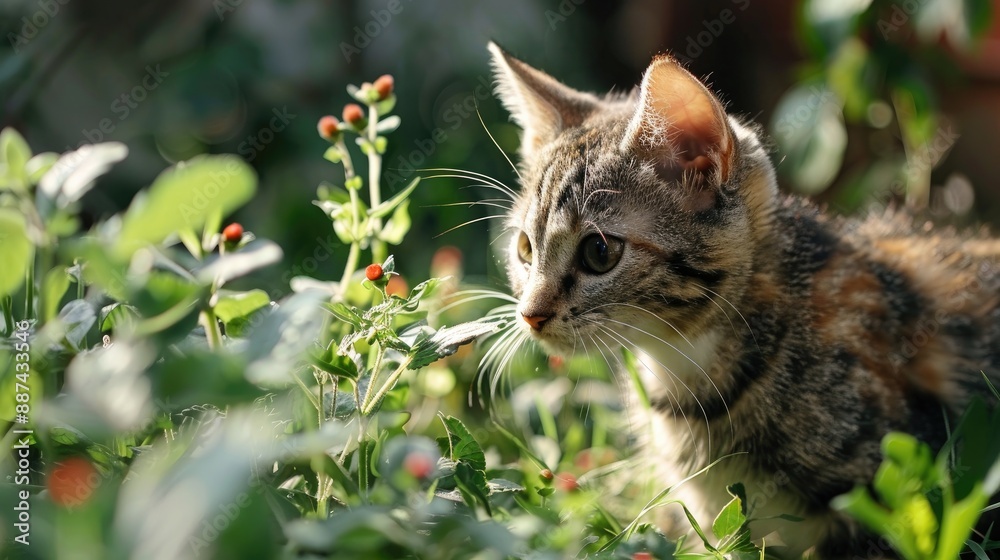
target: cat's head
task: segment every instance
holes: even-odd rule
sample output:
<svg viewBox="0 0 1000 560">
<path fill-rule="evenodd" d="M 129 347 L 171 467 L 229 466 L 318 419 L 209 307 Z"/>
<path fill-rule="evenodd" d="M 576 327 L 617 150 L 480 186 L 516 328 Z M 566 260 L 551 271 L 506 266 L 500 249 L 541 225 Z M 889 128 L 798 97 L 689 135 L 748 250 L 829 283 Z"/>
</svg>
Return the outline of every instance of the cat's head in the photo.
<svg viewBox="0 0 1000 560">
<path fill-rule="evenodd" d="M 756 250 L 766 237 L 768 216 L 777 196 L 773 168 L 754 130 L 726 113 L 722 104 L 703 84 L 667 55 L 655 58 L 645 72 L 641 85 L 631 95 L 600 97 L 575 90 L 491 45 L 499 97 L 523 131 L 520 168 L 522 187 L 507 221 L 513 233 L 507 252 L 508 272 L 522 326 L 550 352 L 568 354 L 581 344 L 620 345 L 640 331 L 662 339 L 695 337 L 716 320 L 721 306 L 744 293 Z"/>
</svg>

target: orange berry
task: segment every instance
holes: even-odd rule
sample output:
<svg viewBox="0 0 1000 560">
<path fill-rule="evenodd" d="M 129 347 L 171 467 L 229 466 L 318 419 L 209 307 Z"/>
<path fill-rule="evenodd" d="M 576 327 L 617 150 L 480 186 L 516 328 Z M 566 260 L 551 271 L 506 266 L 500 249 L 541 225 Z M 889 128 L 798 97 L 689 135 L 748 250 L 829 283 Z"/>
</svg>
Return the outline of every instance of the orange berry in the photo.
<svg viewBox="0 0 1000 560">
<path fill-rule="evenodd" d="M 394 78 L 388 73 L 377 78 L 373 84 L 374 89 L 377 91 L 380 100 L 385 99 L 392 93 L 394 86 Z"/>
<path fill-rule="evenodd" d="M 409 291 L 409 288 L 407 283 L 403 277 L 399 275 L 393 275 L 389 280 L 386 286 L 386 293 L 389 295 L 395 295 L 405 298 Z"/>
<path fill-rule="evenodd" d="M 223 229 L 222 236 L 224 241 L 230 243 L 236 243 L 242 238 L 244 231 L 242 225 L 238 223 L 231 223 Z"/>
<path fill-rule="evenodd" d="M 346 105 L 343 109 L 342 117 L 345 122 L 355 126 L 359 125 L 364 118 L 364 110 L 357 104 L 352 103 Z"/>
<path fill-rule="evenodd" d="M 46 484 L 53 502 L 60 506 L 71 507 L 83 504 L 90 498 L 94 490 L 100 483 L 100 476 L 89 460 L 78 457 L 74 457 L 58 463 L 54 466 L 46 481 Z"/>
<path fill-rule="evenodd" d="M 378 280 L 382 278 L 384 273 L 381 265 L 377 264 L 372 264 L 367 266 L 365 270 L 365 274 L 366 278 L 370 281 L 374 281 Z"/>
<path fill-rule="evenodd" d="M 542 469 L 539 474 L 542 479 L 546 481 L 551 481 L 554 477 L 554 475 L 551 470 L 546 468 L 547 469 Z"/>
<path fill-rule="evenodd" d="M 336 137 L 339 132 L 339 122 L 333 115 L 325 115 L 318 122 L 317 127 L 319 135 L 324 139 L 331 140 Z"/>
<path fill-rule="evenodd" d="M 647 552 L 637 552 L 632 555 L 632 560 L 655 560 L 651 553 Z"/>
</svg>

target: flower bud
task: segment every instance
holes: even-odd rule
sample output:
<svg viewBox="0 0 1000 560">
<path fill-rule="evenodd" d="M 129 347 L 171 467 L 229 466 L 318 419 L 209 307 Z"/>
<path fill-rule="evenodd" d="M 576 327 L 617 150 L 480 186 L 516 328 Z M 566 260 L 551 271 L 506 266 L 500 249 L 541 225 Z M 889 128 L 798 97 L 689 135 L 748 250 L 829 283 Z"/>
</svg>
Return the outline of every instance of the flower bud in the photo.
<svg viewBox="0 0 1000 560">
<path fill-rule="evenodd" d="M 365 118 L 363 109 L 357 104 L 352 103 L 346 105 L 343 109 L 342 117 L 345 122 L 357 128 L 361 128 L 363 126 L 363 122 Z"/>
<path fill-rule="evenodd" d="M 390 74 L 385 74 L 376 79 L 373 86 L 378 95 L 378 100 L 384 100 L 392 94 L 394 86 L 394 79 Z"/>
<path fill-rule="evenodd" d="M 335 140 L 339 133 L 339 122 L 333 115 L 327 115 L 318 120 L 317 128 L 319 135 L 323 138 L 332 142 Z"/>
</svg>

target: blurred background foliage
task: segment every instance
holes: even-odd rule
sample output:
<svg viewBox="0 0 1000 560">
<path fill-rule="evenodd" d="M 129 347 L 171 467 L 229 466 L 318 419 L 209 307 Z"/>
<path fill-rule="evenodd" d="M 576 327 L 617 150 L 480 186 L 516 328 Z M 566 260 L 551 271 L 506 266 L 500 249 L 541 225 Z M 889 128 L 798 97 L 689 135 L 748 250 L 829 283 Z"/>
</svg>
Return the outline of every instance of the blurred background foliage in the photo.
<svg viewBox="0 0 1000 560">
<path fill-rule="evenodd" d="M 631 89 L 653 53 L 671 51 L 712 84 L 733 111 L 765 124 L 776 145 L 775 158 L 784 188 L 810 194 L 846 213 L 899 199 L 958 222 L 997 219 L 1000 166 L 995 165 L 995 138 L 1000 128 L 1000 28 L 992 22 L 992 0 L 715 0 L 697 3 L 655 0 L 508 0 L 501 3 L 454 0 L 201 0 L 168 1 L 6 0 L 0 8 L 0 74 L 1 126 L 16 126 L 36 150 L 64 151 L 83 143 L 111 140 L 127 143 L 131 156 L 84 199 L 84 215 L 95 221 L 123 208 L 132 195 L 169 164 L 203 153 L 237 153 L 250 162 L 262 178 L 259 199 L 236 216 L 247 228 L 278 242 L 286 251 L 284 267 L 273 269 L 268 285 L 273 297 L 287 293 L 287 279 L 300 273 L 327 279 L 341 268 L 347 251 L 332 238 L 328 220 L 311 205 L 317 183 L 334 175 L 332 165 L 317 156 L 326 148 L 314 125 L 322 114 L 339 114 L 343 88 L 388 72 L 395 76 L 404 126 L 389 147 L 385 191 L 390 194 L 404 187 L 414 168 L 458 167 L 514 183 L 513 171 L 484 130 L 476 111 L 507 153 L 516 151 L 518 133 L 493 97 L 485 42 L 490 39 L 577 88 L 599 91 Z M 487 215 L 487 207 L 433 207 L 484 197 L 459 180 L 437 179 L 423 184 L 413 200 L 414 232 L 398 252 L 403 275 L 424 275 L 436 246 L 455 245 L 462 251 L 465 273 L 494 285 L 504 284 L 488 245 L 489 219 L 436 238 L 454 225 Z"/>
<path fill-rule="evenodd" d="M 712 0 L 699 3 L 663 0 L 506 0 L 500 3 L 459 0 L 153 0 L 140 4 L 118 0 L 5 0 L 0 7 L 0 127 L 15 126 L 35 151 L 64 152 L 81 144 L 112 140 L 127 143 L 130 154 L 81 201 L 84 228 L 124 209 L 137 191 L 172 164 L 205 153 L 236 153 L 261 176 L 257 197 L 230 219 L 284 248 L 284 263 L 255 273 L 253 287 L 265 287 L 274 301 L 289 293 L 288 279 L 302 275 L 337 281 L 348 253 L 314 204 L 317 184 L 339 178 L 342 170 L 321 157 L 328 144 L 316 134 L 316 123 L 323 114 L 340 115 L 347 85 L 393 74 L 403 126 L 390 137 L 382 189 L 386 198 L 404 187 L 421 168 L 452 167 L 485 174 L 513 185 L 516 177 L 503 153 L 516 153 L 519 133 L 491 94 L 492 79 L 485 44 L 490 39 L 576 88 L 595 91 L 631 89 L 654 54 L 669 50 L 712 85 L 732 111 L 762 124 L 771 140 L 782 189 L 809 195 L 843 213 L 857 213 L 904 203 L 941 221 L 962 225 L 1000 222 L 1000 167 L 995 156 L 1000 123 L 1000 27 L 993 16 L 1000 3 L 989 0 Z M 616 468 L 631 437 L 619 418 L 621 405 L 600 360 L 548 361 L 535 354 L 518 363 L 499 390 L 505 425 L 548 465 L 559 465 L 555 484 L 573 488 Z M 489 244 L 498 233 L 489 206 L 441 206 L 489 197 L 489 191 L 460 179 L 423 180 L 411 199 L 412 230 L 395 252 L 398 269 L 412 285 L 430 275 L 462 277 L 464 283 L 503 287 L 500 257 Z M 399 395 L 411 417 L 408 433 L 441 432 L 435 415 L 442 410 L 462 416 L 486 449 L 489 465 L 502 465 L 520 455 L 514 441 L 488 426 L 489 389 L 475 384 L 477 360 L 467 348 L 406 381 Z M 576 543 L 588 518 L 555 518 L 529 531 L 534 549 L 564 550 Z M 569 501 L 601 503 L 617 513 L 635 501 L 618 476 L 600 481 L 604 496 L 563 492 Z M 276 546 L 267 533 L 250 531 L 257 539 L 225 547 L 236 558 Z M 440 320 L 448 325 L 481 317 L 493 302 L 447 310 Z M 520 457 L 525 487 L 541 485 L 524 453 Z M 140 490 L 126 501 L 138 508 L 154 499 Z"/>
</svg>

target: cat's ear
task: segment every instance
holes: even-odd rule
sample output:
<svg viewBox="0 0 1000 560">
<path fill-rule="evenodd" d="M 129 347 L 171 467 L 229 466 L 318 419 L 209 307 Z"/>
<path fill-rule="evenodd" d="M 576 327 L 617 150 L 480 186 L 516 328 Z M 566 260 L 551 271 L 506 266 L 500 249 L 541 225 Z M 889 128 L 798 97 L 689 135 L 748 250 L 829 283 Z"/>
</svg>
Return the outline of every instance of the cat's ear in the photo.
<svg viewBox="0 0 1000 560">
<path fill-rule="evenodd" d="M 598 100 L 593 95 L 581 92 L 564 85 L 544 72 L 534 68 L 508 54 L 495 43 L 490 42 L 488 46 L 492 57 L 498 96 L 515 121 L 523 130 L 521 145 L 521 158 L 530 160 L 541 147 L 550 142 L 563 130 L 580 125 L 598 106 Z"/>
<path fill-rule="evenodd" d="M 666 173 L 692 172 L 717 186 L 727 181 L 732 170 L 735 156 L 734 136 L 721 102 L 695 77 L 669 56 L 662 55 L 655 58 L 645 73 L 639 92 L 637 107 L 622 142 L 621 149 L 636 153 L 641 157 L 652 159 Z"/>
</svg>

